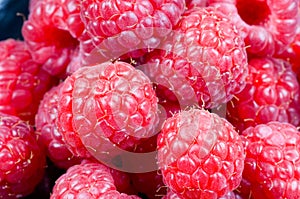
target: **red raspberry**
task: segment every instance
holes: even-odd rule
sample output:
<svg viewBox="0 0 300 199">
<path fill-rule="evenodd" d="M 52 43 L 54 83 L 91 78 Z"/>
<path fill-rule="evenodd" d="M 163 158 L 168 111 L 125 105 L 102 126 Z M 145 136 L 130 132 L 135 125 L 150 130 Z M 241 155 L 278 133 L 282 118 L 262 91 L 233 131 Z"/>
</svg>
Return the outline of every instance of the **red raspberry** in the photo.
<svg viewBox="0 0 300 199">
<path fill-rule="evenodd" d="M 146 64 L 142 69 L 150 78 L 153 82 L 170 89 L 161 89 L 157 87 L 158 96 L 164 96 L 167 100 L 171 100 L 168 93 L 170 91 L 174 92 L 181 106 L 190 105 L 196 103 L 207 108 L 213 108 L 228 101 L 245 86 L 245 78 L 247 74 L 247 57 L 244 42 L 234 24 L 230 21 L 228 17 L 215 9 L 210 7 L 198 8 L 186 11 L 169 40 L 161 47 L 165 50 L 157 50 L 147 55 Z"/>
<path fill-rule="evenodd" d="M 223 196 L 222 196 L 217 199 L 242 199 L 238 194 L 232 191 L 230 192 L 229 192 Z M 161 199 L 183 199 L 183 198 L 179 196 L 175 193 L 171 191 L 168 191 L 167 195 L 163 196 L 163 198 Z"/>
<path fill-rule="evenodd" d="M 192 110 L 183 111 L 166 120 L 158 137 L 158 161 L 163 177 L 164 182 L 173 192 L 186 199 L 217 198 L 235 189 L 239 185 L 242 178 L 242 174 L 245 156 L 244 153 L 242 141 L 240 137 L 229 122 L 215 114 L 205 110 L 191 109 Z"/>
<path fill-rule="evenodd" d="M 116 59 L 128 53 L 129 57 L 138 57 L 152 48 L 156 48 L 160 43 L 163 38 L 171 32 L 172 28 L 176 25 L 185 9 L 185 1 L 183 0 L 128 0 L 124 1 L 110 0 L 84 0 L 81 5 L 81 13 L 86 29 L 87 36 L 82 43 L 84 47 L 83 48 L 87 55 L 95 53 L 95 49 L 100 51 L 96 53 L 97 62 L 101 58 L 104 60 Z"/>
<path fill-rule="evenodd" d="M 275 121 L 288 122 L 297 125 L 300 123 L 300 112 L 299 105 L 300 101 L 299 86 L 296 76 L 289 63 L 284 61 L 284 60 L 272 58 L 254 58 L 249 60 L 249 75 L 247 78 L 247 84 L 244 90 L 237 94 L 235 96 L 227 105 L 227 119 L 236 127 L 239 132 L 241 132 L 249 126 L 253 126 L 271 121 Z"/>
<path fill-rule="evenodd" d="M 86 147 L 104 155 L 103 151 L 111 150 L 103 143 L 105 142 L 109 144 L 113 143 L 122 149 L 129 150 L 133 150 L 138 143 L 142 140 L 152 136 L 155 132 L 158 121 L 157 108 L 157 99 L 151 83 L 147 76 L 129 64 L 124 62 L 107 62 L 93 66 L 80 68 L 65 80 L 59 100 L 58 117 L 58 126 L 65 140 L 73 154 L 83 157 L 89 157 L 91 150 L 87 151 Z M 112 158 L 113 154 L 109 157 Z"/>
<path fill-rule="evenodd" d="M 64 83 L 60 83 L 59 85 L 52 88 L 47 92 L 45 94 L 39 106 L 37 114 L 35 118 L 35 122 L 36 130 L 39 135 L 39 142 L 46 148 L 47 155 L 52 162 L 59 168 L 66 169 L 75 164 L 80 163 L 81 159 L 73 155 L 68 149 L 64 141 L 61 133 L 58 129 L 56 123 L 58 115 L 59 91 L 63 84 Z"/>
<path fill-rule="evenodd" d="M 261 124 L 254 127 L 250 127 L 243 131 L 242 134 L 246 154 L 245 167 L 243 173 L 243 180 L 239 188 L 239 192 L 243 195 L 249 196 L 251 192 L 251 198 L 263 198 L 267 199 L 282 198 L 298 198 L 300 194 L 300 160 L 299 156 L 300 152 L 300 134 L 296 127 L 288 123 L 274 122 L 270 122 L 266 124 Z"/>
<path fill-rule="evenodd" d="M 271 56 L 275 54 L 278 54 L 285 50 L 288 45 L 292 42 L 296 32 L 297 22 L 297 16 L 299 12 L 298 6 L 299 4 L 299 0 L 289 0 L 285 1 L 279 0 L 274 1 L 272 0 L 209 0 L 207 5 L 214 6 L 220 6 L 226 9 L 229 5 L 236 6 L 236 11 L 229 14 L 235 18 L 237 14 L 247 27 L 244 27 L 249 30 L 245 39 L 246 45 L 250 47 L 247 48 L 247 52 L 256 56 L 258 55 L 263 56 Z"/>
<path fill-rule="evenodd" d="M 123 193 L 119 193 L 114 183 L 114 180 L 111 173 L 109 168 L 99 163 L 89 162 L 83 161 L 81 164 L 70 167 L 65 174 L 58 178 L 56 182 L 52 192 L 51 199 L 67 198 L 90 198 L 105 199 L 109 198 L 120 199 L 139 199 L 139 197 L 134 195 L 128 195 Z"/>
<path fill-rule="evenodd" d="M 28 18 L 24 23 L 22 30 L 22 34 L 29 47 L 29 49 L 33 56 L 34 60 L 43 65 L 43 68 L 51 74 L 62 77 L 65 77 L 65 71 L 76 52 L 79 44 L 78 40 L 84 30 L 84 26 L 80 18 L 79 0 L 39 0 L 34 2 L 32 6 L 35 9 L 31 9 Z"/>
<path fill-rule="evenodd" d="M 37 3 L 38 2 L 42 0 L 29 0 L 28 4 L 29 2 L 28 6 L 29 12 L 32 12 L 34 8 Z"/>
<path fill-rule="evenodd" d="M 284 52 L 278 55 L 278 57 L 279 57 L 286 60 L 291 63 L 292 67 L 294 71 L 297 75 L 298 81 L 300 81 L 300 13 L 298 16 L 298 21 L 296 35 L 293 41 Z M 299 4 L 299 8 L 300 10 L 300 6 Z"/>
<path fill-rule="evenodd" d="M 44 169 L 46 165 L 46 160 L 44 152 L 39 145 L 37 141 L 37 137 L 32 126 L 15 116 L 0 113 L 0 187 L 0 198 L 13 199 L 26 196 L 33 192 L 38 183 L 42 180 L 44 173 Z"/>
<path fill-rule="evenodd" d="M 19 117 L 23 120 L 28 121 L 33 125 L 35 115 L 38 109 L 38 105 L 44 94 L 47 91 L 56 83 L 56 80 L 43 70 L 40 65 L 33 60 L 24 42 L 11 39 L 0 41 L 0 107 L 0 111 L 9 114 L 15 115 Z"/>
<path fill-rule="evenodd" d="M 170 190 L 169 189 L 166 195 L 161 198 L 163 199 L 181 199 L 181 197 L 172 191 Z"/>
<path fill-rule="evenodd" d="M 192 9 L 194 7 L 206 7 L 207 5 L 207 0 L 185 0 L 187 9 Z"/>
</svg>

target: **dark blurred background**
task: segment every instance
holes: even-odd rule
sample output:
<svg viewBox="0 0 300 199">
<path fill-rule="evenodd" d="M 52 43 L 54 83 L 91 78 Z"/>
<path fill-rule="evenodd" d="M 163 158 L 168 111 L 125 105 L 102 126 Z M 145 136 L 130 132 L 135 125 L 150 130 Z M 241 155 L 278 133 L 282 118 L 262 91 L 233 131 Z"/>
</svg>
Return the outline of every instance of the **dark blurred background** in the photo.
<svg viewBox="0 0 300 199">
<path fill-rule="evenodd" d="M 25 20 L 27 18 L 28 14 L 28 10 L 29 0 L 0 0 L 0 40 L 4 40 L 8 38 L 22 39 L 21 29 L 25 16 Z"/>
</svg>

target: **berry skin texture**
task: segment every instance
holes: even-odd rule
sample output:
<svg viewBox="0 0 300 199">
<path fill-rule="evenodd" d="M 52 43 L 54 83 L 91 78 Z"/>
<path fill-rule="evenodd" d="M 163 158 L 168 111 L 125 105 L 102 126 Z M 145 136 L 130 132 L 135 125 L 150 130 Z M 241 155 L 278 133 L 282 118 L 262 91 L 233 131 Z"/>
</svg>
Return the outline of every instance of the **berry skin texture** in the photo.
<svg viewBox="0 0 300 199">
<path fill-rule="evenodd" d="M 278 57 L 283 59 L 286 60 L 291 63 L 293 70 L 297 75 L 298 81 L 300 81 L 300 12 L 298 16 L 298 21 L 296 35 L 294 39 L 285 51 L 278 55 Z M 300 4 L 299 7 L 300 9 Z"/>
<path fill-rule="evenodd" d="M 17 116 L 24 121 L 28 121 L 32 124 L 34 124 L 34 118 L 37 111 L 39 103 L 45 93 L 58 81 L 41 68 L 41 65 L 35 62 L 27 48 L 26 44 L 22 41 L 11 39 L 6 40 L 0 41 L 0 111 L 9 114 Z"/>
<path fill-rule="evenodd" d="M 118 147 L 125 150 L 133 150 L 142 140 L 154 135 L 158 121 L 157 107 L 157 99 L 151 83 L 147 76 L 129 64 L 121 61 L 119 62 L 106 62 L 96 65 L 83 67 L 79 69 L 66 79 L 60 93 L 58 113 L 58 126 L 63 135 L 65 141 L 74 155 L 82 157 L 91 157 L 90 151 L 85 148 L 93 149 L 94 153 L 111 150 L 105 144 L 101 145 L 101 141 L 105 141 L 114 144 Z"/>
<path fill-rule="evenodd" d="M 89 162 L 83 161 L 81 164 L 70 167 L 65 174 L 58 178 L 53 188 L 52 194 L 50 199 L 71 198 L 90 198 L 105 199 L 109 198 L 120 199 L 139 199 L 139 197 L 134 195 L 129 195 L 122 193 L 118 192 L 109 168 L 99 163 Z"/>
<path fill-rule="evenodd" d="M 219 10 L 226 9 L 231 6 L 235 6 L 237 9 L 230 9 L 234 12 L 230 13 L 233 18 L 237 18 L 236 15 L 239 15 L 240 24 L 244 24 L 244 28 L 248 30 L 245 40 L 246 45 L 250 47 L 246 50 L 250 54 L 256 56 L 271 56 L 283 52 L 295 37 L 299 11 L 299 0 L 229 0 L 209 0 L 207 5 L 212 6 L 221 7 Z"/>
<path fill-rule="evenodd" d="M 64 77 L 69 64 L 77 53 L 79 46 L 79 39 L 84 29 L 84 25 L 80 18 L 79 0 L 38 0 L 40 1 L 33 2 L 28 18 L 24 23 L 22 30 L 22 34 L 35 61 L 43 65 L 43 68 L 52 75 L 60 77 Z"/>
<path fill-rule="evenodd" d="M 185 0 L 187 9 L 192 9 L 194 7 L 206 7 L 207 5 L 207 0 Z"/>
<path fill-rule="evenodd" d="M 223 196 L 222 196 L 217 199 L 244 199 L 241 197 L 236 193 L 232 191 L 230 192 L 229 192 Z M 161 198 L 164 199 L 183 199 L 183 198 L 179 196 L 175 193 L 171 191 L 168 191 L 166 195 Z"/>
<path fill-rule="evenodd" d="M 56 123 L 58 115 L 58 107 L 59 93 L 60 89 L 63 85 L 63 82 L 58 85 L 53 87 L 47 92 L 44 94 L 43 98 L 40 103 L 38 111 L 35 118 L 35 123 L 36 131 L 39 136 L 38 139 L 40 143 L 44 146 L 46 151 L 49 158 L 57 167 L 62 169 L 66 169 L 75 164 L 79 164 L 81 161 L 81 159 L 75 156 L 70 152 L 65 143 L 63 139 L 62 134 L 59 130 Z"/>
<path fill-rule="evenodd" d="M 185 9 L 185 0 L 163 0 L 159 1 L 153 0 L 128 0 L 124 1 L 110 0 L 86 0 L 81 2 L 81 14 L 84 24 L 85 24 L 86 36 L 82 41 L 83 49 L 87 56 L 95 56 L 92 51 L 99 50 L 100 52 L 95 54 L 98 61 L 101 57 L 105 61 L 117 59 L 120 57 L 130 57 L 137 58 L 151 49 L 158 47 L 159 45 L 166 35 L 170 34 L 173 28 L 178 22 Z M 87 60 L 91 60 L 89 57 Z"/>
<path fill-rule="evenodd" d="M 224 119 L 215 114 L 205 110 L 195 109 L 189 109 L 181 112 L 166 120 L 158 137 L 158 164 L 162 174 L 164 182 L 168 188 L 176 194 L 183 198 L 189 199 L 196 198 L 207 198 L 216 199 L 224 195 L 238 187 L 242 178 L 242 174 L 245 156 L 242 141 L 240 137 L 231 124 Z"/>
<path fill-rule="evenodd" d="M 213 8 L 209 7 L 198 7 L 186 11 L 177 25 L 172 34 L 162 47 L 163 50 L 155 50 L 146 55 L 146 65 L 142 69 L 150 78 L 153 82 L 169 89 L 161 89 L 157 87 L 157 95 L 161 98 L 165 97 L 166 100 L 171 100 L 168 93 L 171 91 L 175 94 L 179 103 L 182 107 L 197 104 L 202 107 L 207 108 L 214 108 L 232 99 L 233 95 L 241 90 L 245 85 L 245 78 L 248 73 L 247 68 L 247 57 L 244 42 L 238 30 L 227 16 Z"/>
<path fill-rule="evenodd" d="M 276 122 L 270 122 L 266 124 L 261 124 L 254 127 L 250 127 L 243 131 L 242 134 L 243 141 L 246 154 L 245 167 L 243 173 L 243 178 L 241 185 L 238 189 L 241 195 L 249 196 L 249 192 L 251 192 L 251 198 L 264 198 L 268 199 L 279 198 L 294 199 L 299 198 L 300 192 L 300 161 L 299 157 L 300 151 L 300 135 L 296 127 L 288 123 L 283 123 L 274 121 Z"/>
<path fill-rule="evenodd" d="M 253 58 L 249 60 L 249 75 L 247 78 L 247 82 L 246 87 L 231 100 L 227 105 L 227 119 L 236 127 L 237 131 L 241 132 L 248 127 L 272 121 L 288 122 L 296 126 L 299 124 L 300 120 L 299 97 L 299 84 L 296 75 L 292 70 L 291 65 L 287 62 L 281 59 L 271 58 Z"/>
<path fill-rule="evenodd" d="M 0 113 L 0 188 L 0 198 L 13 199 L 27 196 L 28 195 L 33 192 L 38 183 L 42 180 L 46 164 L 46 160 L 44 152 L 37 141 L 37 137 L 32 126 L 15 116 Z"/>
</svg>

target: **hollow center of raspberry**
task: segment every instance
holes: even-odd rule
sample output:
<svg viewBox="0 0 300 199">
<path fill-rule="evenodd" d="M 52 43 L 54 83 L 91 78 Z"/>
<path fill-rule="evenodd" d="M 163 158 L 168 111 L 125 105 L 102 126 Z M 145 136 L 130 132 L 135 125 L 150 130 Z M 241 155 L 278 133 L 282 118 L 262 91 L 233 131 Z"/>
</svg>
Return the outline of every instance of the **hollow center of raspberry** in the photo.
<svg viewBox="0 0 300 199">
<path fill-rule="evenodd" d="M 47 33 L 48 34 L 47 38 L 49 38 L 48 41 L 49 43 L 53 44 L 58 48 L 65 48 L 66 46 L 71 48 L 75 48 L 79 43 L 79 41 L 71 36 L 71 34 L 67 31 L 59 29 L 50 29 L 50 27 Z"/>
<path fill-rule="evenodd" d="M 270 9 L 265 0 L 237 0 L 237 6 L 238 12 L 240 16 L 247 24 L 252 25 L 261 25 L 265 23 L 265 22 L 269 20 L 269 16 L 271 13 Z"/>
</svg>

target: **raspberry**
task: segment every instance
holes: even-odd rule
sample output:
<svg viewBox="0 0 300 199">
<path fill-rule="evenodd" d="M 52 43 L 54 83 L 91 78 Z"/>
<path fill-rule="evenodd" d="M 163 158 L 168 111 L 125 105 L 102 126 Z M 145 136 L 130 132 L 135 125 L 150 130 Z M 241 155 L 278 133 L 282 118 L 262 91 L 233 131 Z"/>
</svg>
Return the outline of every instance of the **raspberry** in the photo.
<svg viewBox="0 0 300 199">
<path fill-rule="evenodd" d="M 271 56 L 275 54 L 279 54 L 286 49 L 288 45 L 292 42 L 296 32 L 297 23 L 299 1 L 297 0 L 278 1 L 264 0 L 210 0 L 208 5 L 212 6 L 220 4 L 225 6 L 229 6 L 225 4 L 231 4 L 236 6 L 236 12 L 232 12 L 230 16 L 237 17 L 234 15 L 239 15 L 241 20 L 246 24 L 248 31 L 245 41 L 246 45 L 250 47 L 247 48 L 247 52 L 255 56 Z"/>
<path fill-rule="evenodd" d="M 207 5 L 207 0 L 185 0 L 187 9 L 192 9 L 194 7 L 206 7 Z"/>
<path fill-rule="evenodd" d="M 227 119 L 236 127 L 239 132 L 241 132 L 248 127 L 272 121 L 288 122 L 297 126 L 300 122 L 299 95 L 299 85 L 295 73 L 293 72 L 290 64 L 281 59 L 271 58 L 254 58 L 249 60 L 249 75 L 247 78 L 247 84 L 244 90 L 237 94 L 235 96 L 227 105 Z"/>
<path fill-rule="evenodd" d="M 35 118 L 35 124 L 36 130 L 39 135 L 39 142 L 45 147 L 47 154 L 49 158 L 57 167 L 62 169 L 66 169 L 75 164 L 80 163 L 81 159 L 73 155 L 68 149 L 64 141 L 61 133 L 58 129 L 56 124 L 58 115 L 59 91 L 63 84 L 64 83 L 60 83 L 59 85 L 52 88 L 47 92 L 44 95 Z"/>
<path fill-rule="evenodd" d="M 127 195 L 123 193 L 118 192 L 114 183 L 114 180 L 110 172 L 109 168 L 99 163 L 89 162 L 83 161 L 81 164 L 70 167 L 65 174 L 58 178 L 56 182 L 52 192 L 51 199 L 65 198 L 95 198 L 102 199 L 106 198 L 127 199 L 137 199 L 140 197 L 133 195 Z"/>
<path fill-rule="evenodd" d="M 232 191 L 230 192 L 229 192 L 223 196 L 222 196 L 217 199 L 242 199 L 239 195 Z M 161 198 L 164 199 L 183 199 L 175 193 L 171 191 L 168 191 L 166 195 Z"/>
<path fill-rule="evenodd" d="M 243 173 L 243 180 L 239 189 L 240 193 L 249 196 L 247 190 L 251 192 L 252 198 L 264 198 L 268 199 L 279 198 L 298 198 L 300 193 L 300 161 L 299 157 L 300 151 L 300 134 L 294 125 L 274 121 L 266 124 L 260 124 L 254 127 L 249 127 L 242 132 L 243 141 L 246 154 L 245 165 Z"/>
<path fill-rule="evenodd" d="M 222 196 L 235 189 L 239 185 L 242 178 L 242 174 L 245 158 L 242 141 L 240 137 L 229 122 L 215 114 L 205 110 L 195 109 L 181 111 L 181 112 L 166 120 L 158 137 L 158 163 L 162 173 L 163 179 L 169 189 L 183 198 L 217 198 Z"/>
<path fill-rule="evenodd" d="M 186 11 L 177 25 L 169 40 L 165 42 L 161 50 L 156 50 L 146 55 L 146 66 L 141 67 L 144 73 L 148 75 L 153 82 L 169 89 L 169 90 L 157 88 L 157 96 L 164 96 L 167 100 L 171 100 L 168 93 L 170 91 L 174 92 L 180 104 L 184 106 L 196 103 L 206 108 L 214 108 L 228 101 L 245 86 L 245 78 L 247 74 L 247 57 L 244 42 L 235 26 L 228 17 L 215 9 L 210 7 L 196 7 L 196 8 Z"/>
<path fill-rule="evenodd" d="M 0 198 L 11 199 L 18 198 L 26 196 L 33 192 L 38 183 L 41 181 L 44 174 L 44 169 L 46 165 L 46 160 L 44 152 L 39 145 L 37 141 L 37 137 L 32 126 L 15 116 L 0 113 L 0 187 Z"/>
<path fill-rule="evenodd" d="M 298 20 L 296 35 L 294 39 L 285 51 L 278 55 L 276 56 L 283 59 L 291 63 L 292 67 L 294 71 L 297 75 L 298 81 L 300 81 L 300 42 L 300 15 L 299 13 Z M 300 10 L 300 5 L 299 8 Z"/>
<path fill-rule="evenodd" d="M 157 99 L 150 81 L 147 76 L 129 64 L 124 62 L 105 62 L 97 65 L 82 67 L 66 79 L 62 88 L 59 100 L 58 117 L 58 126 L 65 140 L 73 154 L 83 157 L 90 157 L 91 150 L 87 151 L 86 147 L 100 155 L 101 151 L 110 151 L 104 143 L 110 142 L 125 150 L 133 150 L 138 143 L 142 140 L 152 136 L 158 123 L 157 106 Z"/>
<path fill-rule="evenodd" d="M 169 190 L 166 195 L 161 198 L 164 199 L 181 199 L 181 197 L 177 195 L 177 194 L 172 191 Z"/>
<path fill-rule="evenodd" d="M 82 42 L 85 53 L 89 56 L 93 55 L 92 51 L 99 50 L 99 53 L 96 53 L 96 61 L 102 58 L 104 60 L 116 59 L 120 57 L 139 57 L 150 49 L 155 48 L 159 45 L 165 36 L 169 34 L 174 26 L 176 25 L 185 9 L 185 0 L 163 0 L 159 1 L 153 0 L 128 0 L 124 1 L 110 0 L 84 0 L 81 5 L 81 15 L 86 28 L 86 37 Z M 129 54 L 127 56 L 123 54 Z"/>
<path fill-rule="evenodd" d="M 31 56 L 24 42 L 12 39 L 7 39 L 0 42 L 0 111 L 20 117 L 22 120 L 29 121 L 32 125 L 34 122 L 34 118 L 37 111 L 39 103 L 43 96 L 57 81 L 45 71 L 41 67 Z"/>
<path fill-rule="evenodd" d="M 30 51 L 35 61 L 43 65 L 44 69 L 51 74 L 56 76 L 63 77 L 65 76 L 65 71 L 71 61 L 76 54 L 76 51 L 79 45 L 79 39 L 84 29 L 84 26 L 80 18 L 79 0 L 40 0 L 33 3 L 31 11 L 29 14 L 28 19 L 24 23 L 22 30 L 22 34 L 26 43 L 27 43 Z"/>
</svg>

